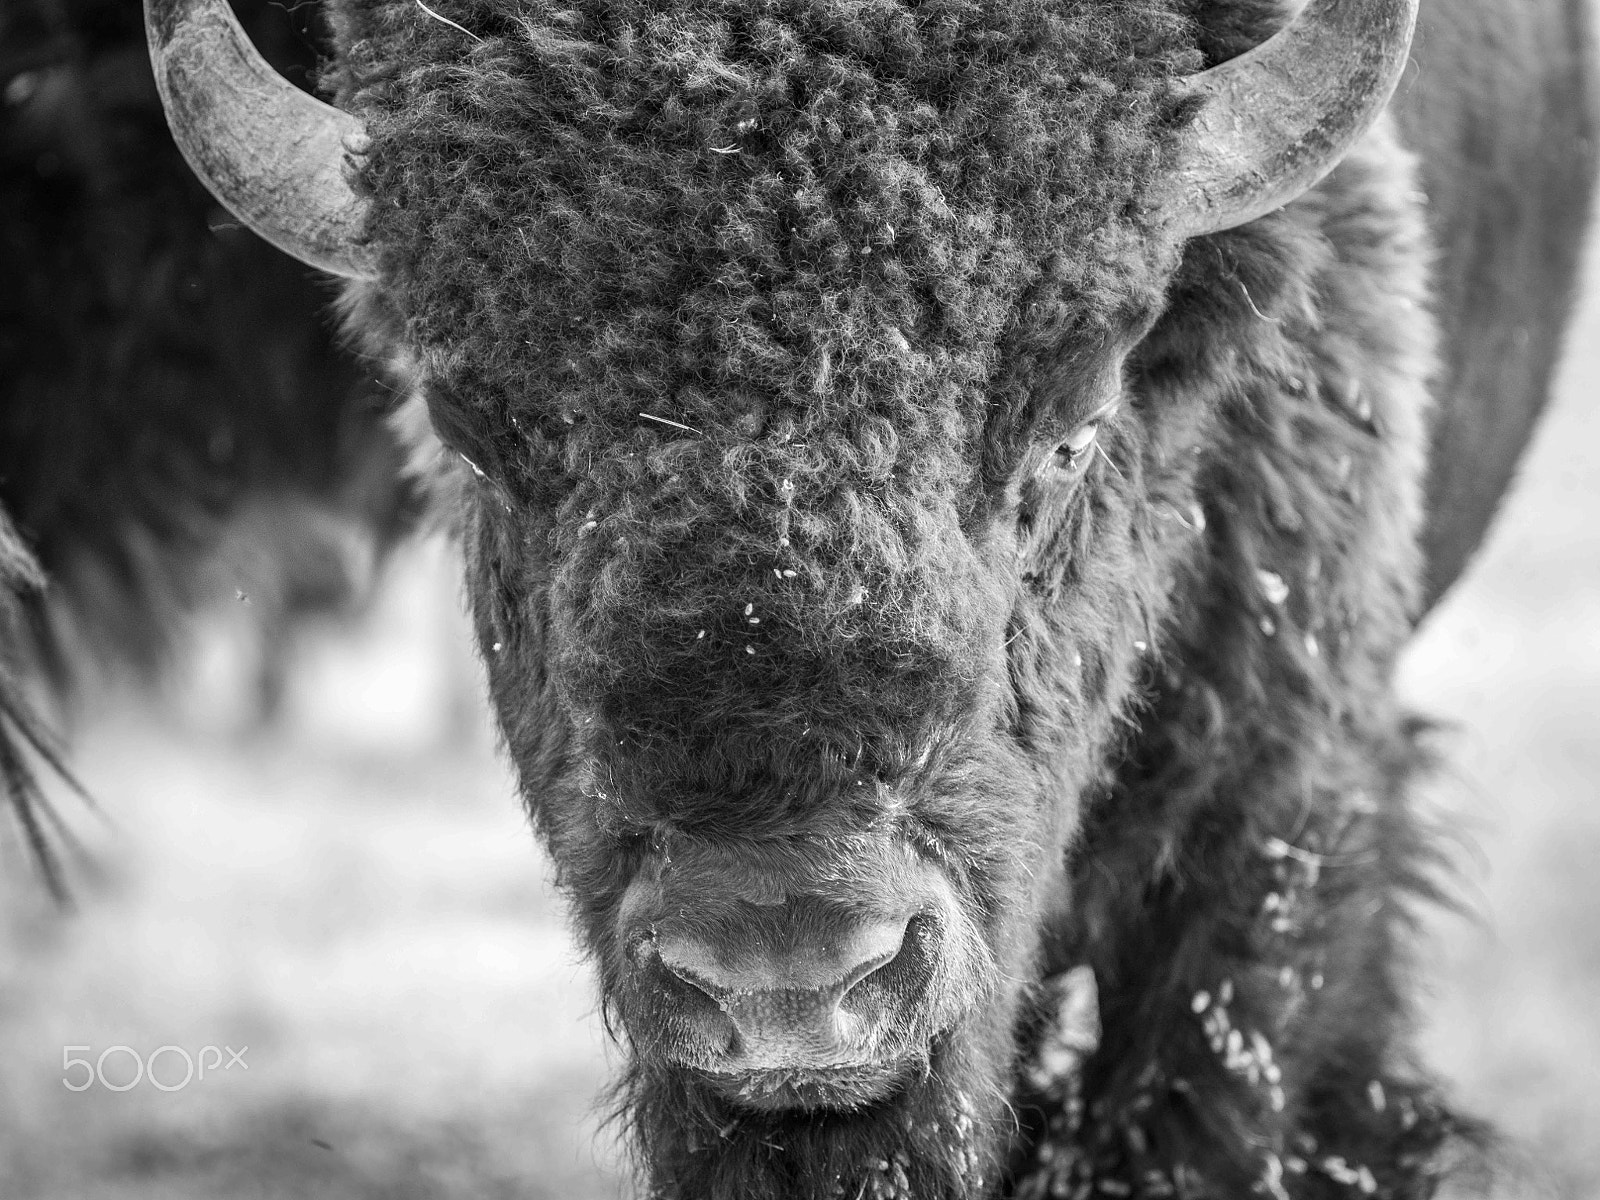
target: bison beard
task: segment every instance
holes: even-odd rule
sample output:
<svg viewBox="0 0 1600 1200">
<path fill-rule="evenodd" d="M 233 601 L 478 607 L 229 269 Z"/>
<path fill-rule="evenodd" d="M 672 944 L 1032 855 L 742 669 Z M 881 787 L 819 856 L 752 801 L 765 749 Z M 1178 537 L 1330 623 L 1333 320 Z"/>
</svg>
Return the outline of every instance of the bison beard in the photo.
<svg viewBox="0 0 1600 1200">
<path fill-rule="evenodd" d="M 1000 1172 L 1002 1147 L 1014 1123 L 1006 1048 L 994 1045 L 992 1057 L 973 1053 L 971 1030 L 942 1041 L 927 1069 L 891 1100 L 863 1110 L 762 1114 L 721 1101 L 690 1077 L 632 1065 L 616 1090 L 619 1120 L 629 1130 L 642 1173 L 661 1200 L 727 1200 L 755 1196 L 818 1200 L 863 1196 L 951 1200 L 981 1195 Z"/>
</svg>

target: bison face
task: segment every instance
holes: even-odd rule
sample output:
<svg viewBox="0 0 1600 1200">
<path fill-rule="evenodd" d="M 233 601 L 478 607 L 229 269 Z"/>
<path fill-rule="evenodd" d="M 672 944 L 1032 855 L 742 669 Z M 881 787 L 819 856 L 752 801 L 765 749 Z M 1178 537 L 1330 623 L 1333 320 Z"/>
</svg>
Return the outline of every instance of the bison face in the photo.
<svg viewBox="0 0 1600 1200">
<path fill-rule="evenodd" d="M 1189 5 L 1160 0 L 903 4 L 462 0 L 445 15 L 396 0 L 335 0 L 341 113 L 253 80 L 251 111 L 232 115 L 230 63 L 248 60 L 211 0 L 151 0 L 152 51 L 185 151 L 255 229 L 355 282 L 347 294 L 353 327 L 391 363 L 457 461 L 470 596 L 504 735 L 631 1054 L 622 1098 L 657 1193 L 676 1196 L 973 1196 L 998 1176 L 1052 926 L 1071 910 L 1063 861 L 1152 667 L 1142 666 L 1192 554 L 1196 474 L 1220 387 L 1175 378 L 1172 338 L 1222 380 L 1228 351 L 1171 319 L 1151 333 L 1187 237 L 1236 226 L 1275 208 L 1324 174 L 1381 109 L 1404 63 L 1412 2 L 1317 0 L 1258 52 L 1201 74 Z M 1250 280 L 1223 254 L 1225 286 L 1175 307 L 1193 320 L 1243 304 L 1274 314 L 1271 248 Z M 288 124 L 301 136 L 262 148 L 259 130 Z M 331 168 L 338 146 L 361 155 L 349 178 Z"/>
<path fill-rule="evenodd" d="M 1104 775 L 1116 718 L 1133 684 L 1164 574 L 1151 569 L 1143 463 L 1154 437 L 1190 429 L 1187 408 L 1162 414 L 1123 396 L 1124 360 L 1148 321 L 1141 310 L 1091 334 L 1076 330 L 1036 362 L 1026 402 L 965 426 L 948 412 L 919 439 L 916 420 L 829 410 L 821 401 L 761 406 L 680 429 L 644 417 L 591 438 L 583 415 L 551 437 L 551 454 L 584 466 L 554 494 L 517 495 L 493 441 L 448 425 L 453 408 L 442 371 L 421 384 L 452 444 L 483 473 L 459 467 L 468 497 L 469 588 L 494 700 L 526 794 L 600 969 L 605 1002 L 632 1047 L 628 1110 L 663 1178 L 697 1181 L 687 1194 L 718 1194 L 696 1168 L 729 1171 L 742 1189 L 769 1170 L 774 1189 L 794 1170 L 823 1191 L 899 1148 L 913 1195 L 961 1194 L 996 1169 L 1018 1027 L 1039 974 L 1038 950 L 1063 899 L 1062 866 L 1084 797 Z"/>
<path fill-rule="evenodd" d="M 356 322 L 403 371 L 463 478 L 469 587 L 495 703 L 526 795 L 598 967 L 606 1006 L 630 1047 L 624 1106 L 657 1182 L 686 1196 L 855 1193 L 878 1162 L 915 1196 L 969 1195 L 998 1174 L 1018 1043 L 1082 799 L 1101 774 L 1159 580 L 1137 548 L 1147 416 L 1124 393 L 1124 365 L 1156 310 L 1180 240 L 1151 226 L 1142 191 L 1176 113 L 1172 82 L 1191 55 L 1171 14 L 1134 5 L 1109 41 L 1103 21 L 1064 22 L 1053 8 L 1003 4 L 949 27 L 905 21 L 902 9 L 766 19 L 733 4 L 622 29 L 598 5 L 578 31 L 595 53 L 631 55 L 610 110 L 594 109 L 592 70 L 551 71 L 542 44 L 507 36 L 492 102 L 451 70 L 409 77 L 383 122 L 369 122 L 374 240 L 395 250 L 379 281 L 355 288 Z M 440 61 L 432 27 L 409 19 L 393 58 Z M 451 172 L 417 171 L 411 154 L 450 145 Z M 682 79 L 684 37 L 721 74 Z M 440 126 L 430 115 L 488 102 L 494 113 Z"/>
</svg>

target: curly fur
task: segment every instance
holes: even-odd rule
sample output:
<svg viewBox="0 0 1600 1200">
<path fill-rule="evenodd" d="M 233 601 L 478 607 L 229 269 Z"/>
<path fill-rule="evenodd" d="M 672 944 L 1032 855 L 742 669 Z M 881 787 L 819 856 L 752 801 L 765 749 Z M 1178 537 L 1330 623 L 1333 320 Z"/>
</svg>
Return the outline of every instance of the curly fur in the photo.
<svg viewBox="0 0 1600 1200">
<path fill-rule="evenodd" d="M 1069 20 L 1044 5 L 961 6 L 914 21 L 894 5 L 845 10 L 653 5 L 545 12 L 537 6 L 451 10 L 484 44 L 395 8 L 349 9 L 375 25 L 341 62 L 375 139 L 363 180 L 383 198 L 371 232 L 386 254 L 385 302 L 401 309 L 441 435 L 516 498 L 549 512 L 558 547 L 552 590 L 561 643 L 552 650 L 570 702 L 643 742 L 717 747 L 708 771 L 759 772 L 760 748 L 809 729 L 817 754 L 893 756 L 895 746 L 857 746 L 858 735 L 916 709 L 931 728 L 969 706 L 1001 602 L 954 526 L 987 519 L 969 503 L 984 473 L 983 424 L 1027 403 L 1028 347 L 1152 303 L 1135 201 L 1155 159 L 1166 85 L 1187 60 L 1170 15 L 1131 4 Z M 818 689 L 855 698 L 822 721 L 799 698 Z M 480 297 L 470 333 L 458 322 L 464 296 Z M 679 551 L 716 538 L 717 560 Z"/>
<path fill-rule="evenodd" d="M 1262 40 L 1284 16 L 1273 0 L 768 0 L 448 1 L 435 16 L 405 0 L 335 0 L 332 82 L 372 135 L 358 173 L 383 278 L 346 290 L 347 318 L 460 461 L 435 464 L 466 541 L 469 591 L 503 731 L 631 1056 L 617 1092 L 650 1188 L 671 1197 L 1425 1196 L 1476 1137 L 1408 1056 L 1405 951 L 1413 905 L 1432 896 L 1437 841 L 1409 808 L 1409 782 L 1426 761 L 1421 727 L 1396 706 L 1389 677 L 1420 603 L 1417 539 L 1436 333 L 1426 219 L 1412 161 L 1385 124 L 1307 197 L 1242 229 L 1177 245 L 1151 219 L 1145 195 L 1190 112 L 1174 99 L 1177 78 Z M 108 237 L 131 159 L 77 152 L 63 204 L 37 180 L 39 138 L 123 126 L 79 102 L 8 116 L 1 234 L 33 254 L 6 310 L 4 351 L 53 346 L 5 377 L 0 620 L 23 621 L 38 559 L 58 573 L 80 553 L 148 586 L 140 544 L 182 558 L 205 541 L 242 484 L 327 488 L 342 381 L 320 376 L 326 349 L 275 290 L 228 286 L 259 266 L 255 243 L 193 237 L 194 194 L 158 171 L 125 195 L 175 197 Z M 654 1060 L 616 929 L 629 879 L 684 840 L 781 860 L 798 873 L 891 839 L 939 865 L 993 970 L 897 1095 L 853 1111 L 754 1113 Z M 1052 1035 L 1049 979 L 1087 966 L 1098 982 L 1104 1038 L 1064 1080 L 1028 1068 Z M 215 285 L 243 310 L 181 315 L 183 280 Z M 1094 456 L 1066 462 L 1063 438 L 1095 422 Z M 243 463 L 218 464 L 217 428 L 251 448 Z M 106 297 L 119 339 L 81 337 Z M 8 686 L 0 707 L 26 740 L 34 738 Z M 77 452 L 62 463 L 40 449 L 71 434 Z"/>
<path fill-rule="evenodd" d="M 665 5 L 459 0 L 432 16 L 397 0 L 339 0 L 338 94 L 373 137 L 359 172 L 383 279 L 346 292 L 350 323 L 392 367 L 455 456 L 472 603 L 506 739 L 633 1057 L 618 1092 L 649 1185 L 661 1196 L 1425 1195 L 1473 1135 L 1408 1058 L 1405 947 L 1413 904 L 1433 896 L 1434 840 L 1408 807 L 1421 733 L 1392 697 L 1392 665 L 1420 607 L 1417 539 L 1435 342 L 1429 242 L 1413 162 L 1383 125 L 1316 191 L 1246 228 L 1173 246 L 1149 220 L 1144 194 L 1187 111 L 1172 101 L 1174 78 L 1261 41 L 1284 15 L 1266 0 L 1101 0 L 1054 4 L 682 0 Z M 751 1113 L 655 1062 L 615 931 L 628 880 L 683 838 L 805 860 L 860 837 L 902 837 L 943 867 L 997 967 L 979 1004 L 931 1043 L 924 1075 L 891 1099 L 852 1113 Z M 1106 1037 L 1079 1077 L 1035 1088 L 1022 1068 L 1048 1036 L 1045 979 L 1086 964 L 1099 980 Z M 1097 420 L 1095 460 L 1051 467 L 1062 438 Z"/>
</svg>

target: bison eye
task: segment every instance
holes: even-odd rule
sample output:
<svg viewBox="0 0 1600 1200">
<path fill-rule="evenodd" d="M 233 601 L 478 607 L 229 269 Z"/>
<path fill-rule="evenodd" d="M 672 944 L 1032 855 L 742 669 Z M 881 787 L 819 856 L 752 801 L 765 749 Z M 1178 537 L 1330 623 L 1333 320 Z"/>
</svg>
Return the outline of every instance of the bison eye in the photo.
<svg viewBox="0 0 1600 1200">
<path fill-rule="evenodd" d="M 1054 451 L 1050 460 L 1050 467 L 1057 471 L 1077 471 L 1087 462 L 1099 431 L 1099 422 L 1088 422 L 1075 429 Z"/>
</svg>

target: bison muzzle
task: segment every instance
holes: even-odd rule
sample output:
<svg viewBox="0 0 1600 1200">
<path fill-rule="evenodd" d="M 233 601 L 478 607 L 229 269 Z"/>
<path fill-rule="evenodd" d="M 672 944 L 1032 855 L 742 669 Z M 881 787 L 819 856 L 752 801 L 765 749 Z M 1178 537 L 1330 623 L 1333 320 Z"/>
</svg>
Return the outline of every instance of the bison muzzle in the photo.
<svg viewBox="0 0 1600 1200">
<path fill-rule="evenodd" d="M 759 866 L 721 846 L 680 844 L 644 865 L 624 895 L 618 940 L 627 961 L 618 998 L 640 1054 L 700 1071 L 725 1094 L 762 1107 L 853 1107 L 888 1094 L 908 1072 L 927 1070 L 933 1037 L 949 1030 L 969 1007 L 985 977 L 983 945 L 941 874 L 906 846 L 851 846 L 796 870 L 780 849 L 760 855 Z"/>
</svg>

